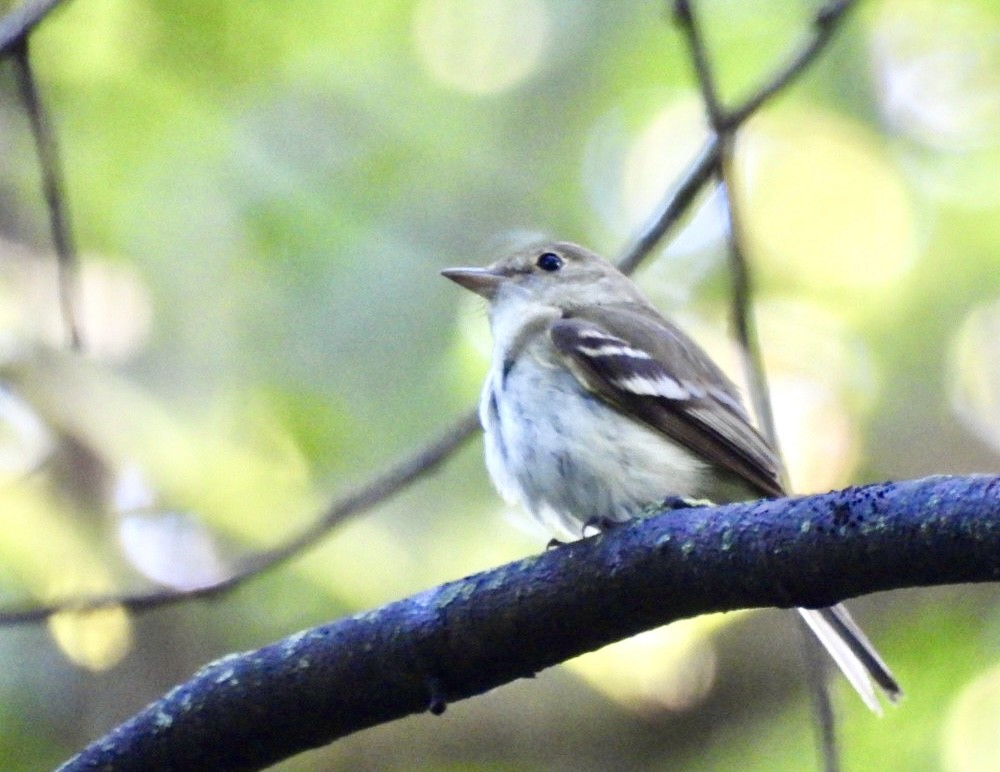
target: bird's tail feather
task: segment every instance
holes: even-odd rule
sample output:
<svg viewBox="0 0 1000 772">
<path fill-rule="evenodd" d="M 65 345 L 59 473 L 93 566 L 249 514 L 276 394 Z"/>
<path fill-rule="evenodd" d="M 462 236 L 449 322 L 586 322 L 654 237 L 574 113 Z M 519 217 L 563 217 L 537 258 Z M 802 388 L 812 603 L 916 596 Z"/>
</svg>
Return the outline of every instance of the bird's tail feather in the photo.
<svg viewBox="0 0 1000 772">
<path fill-rule="evenodd" d="M 874 688 L 876 684 L 893 703 L 899 700 L 903 692 L 885 663 L 844 606 L 840 604 L 828 608 L 818 609 L 798 609 L 807 624 L 832 657 L 840 669 L 868 707 L 877 714 L 883 712 Z"/>
</svg>

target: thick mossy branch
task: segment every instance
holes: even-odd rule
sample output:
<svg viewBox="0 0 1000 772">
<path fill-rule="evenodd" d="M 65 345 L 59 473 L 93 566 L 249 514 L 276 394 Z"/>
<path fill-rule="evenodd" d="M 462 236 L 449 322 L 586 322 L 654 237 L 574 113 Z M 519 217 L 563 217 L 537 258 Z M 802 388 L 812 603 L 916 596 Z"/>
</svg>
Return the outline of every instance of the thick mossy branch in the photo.
<svg viewBox="0 0 1000 772">
<path fill-rule="evenodd" d="M 1000 477 L 946 477 L 857 487 L 822 495 L 719 507 L 676 510 L 433 589 L 383 607 L 302 632 L 271 645 L 214 662 L 67 763 L 63 769 L 143 770 L 157 768 L 254 769 L 356 731 L 472 696 L 638 632 L 700 613 L 764 606 L 824 606 L 861 594 L 913 586 L 992 581 L 1000 579 Z"/>
</svg>

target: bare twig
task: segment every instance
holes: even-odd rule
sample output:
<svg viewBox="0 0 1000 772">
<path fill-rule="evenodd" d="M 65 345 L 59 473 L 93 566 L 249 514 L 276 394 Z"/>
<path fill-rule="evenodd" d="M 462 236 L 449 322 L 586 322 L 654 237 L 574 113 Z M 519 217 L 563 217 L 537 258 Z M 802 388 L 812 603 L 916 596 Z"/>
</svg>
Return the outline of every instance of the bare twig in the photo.
<svg viewBox="0 0 1000 772">
<path fill-rule="evenodd" d="M 777 450 L 778 444 L 759 345 L 751 317 L 752 282 L 745 255 L 739 217 L 733 195 L 733 150 L 736 132 L 765 102 L 792 82 L 823 50 L 854 3 L 850 0 L 831 0 L 817 12 L 813 25 L 813 33 L 791 56 L 786 64 L 764 82 L 760 89 L 734 110 L 728 111 L 719 102 L 713 69 L 709 60 L 700 26 L 688 0 L 674 0 L 674 17 L 687 42 L 712 133 L 702 152 L 703 163 L 699 167 L 706 175 L 715 170 L 720 178 L 727 210 L 730 263 L 733 300 L 732 319 L 735 334 L 740 346 L 754 410 L 762 430 Z"/>
<path fill-rule="evenodd" d="M 675 20 L 685 29 L 694 25 L 696 37 L 687 36 L 707 113 L 713 130 L 695 158 L 647 225 L 620 257 L 618 265 L 623 272 L 630 273 L 650 254 L 676 223 L 720 166 L 720 145 L 716 131 L 735 132 L 772 97 L 783 90 L 817 58 L 838 28 L 846 13 L 854 4 L 854 0 L 833 0 L 818 11 L 814 21 L 814 31 L 789 58 L 788 62 L 740 105 L 728 111 L 721 106 L 702 37 L 689 2 L 682 0 L 674 5 Z"/>
<path fill-rule="evenodd" d="M 728 111 L 719 103 L 714 75 L 697 18 L 687 0 L 674 0 L 674 17 L 687 42 L 712 133 L 705 147 L 712 148 L 712 163 L 707 161 L 704 168 L 717 172 L 722 182 L 728 211 L 730 264 L 733 283 L 733 327 L 744 357 L 744 363 L 755 411 L 763 433 L 777 446 L 767 388 L 757 340 L 751 319 L 751 278 L 746 262 L 739 220 L 733 198 L 732 152 L 736 131 L 769 99 L 788 85 L 813 62 L 825 47 L 854 3 L 853 0 L 830 0 L 816 14 L 811 35 L 790 57 L 787 63 L 763 83 L 760 89 L 734 110 Z"/>
<path fill-rule="evenodd" d="M 79 293 L 77 283 L 78 259 L 72 236 L 65 196 L 61 162 L 56 137 L 45 113 L 30 62 L 28 40 L 25 36 L 14 48 L 12 55 L 22 100 L 28 115 L 36 147 L 42 178 L 42 186 L 49 215 L 50 228 L 57 259 L 57 281 L 60 307 L 69 348 L 80 351 L 82 343 L 78 319 L 77 306 Z"/>
<path fill-rule="evenodd" d="M 798 51 L 792 55 L 785 67 L 777 72 L 757 92 L 752 95 L 741 105 L 728 112 L 725 122 L 727 126 L 738 127 L 760 108 L 769 99 L 782 90 L 805 70 L 826 46 L 843 21 L 846 14 L 855 4 L 855 0 L 832 0 L 819 10 L 814 20 L 812 33 Z"/>
<path fill-rule="evenodd" d="M 698 82 L 703 103 L 709 118 L 710 125 L 717 130 L 727 122 L 727 117 L 719 99 L 713 68 L 710 63 L 706 46 L 699 22 L 688 0 L 674 0 L 674 21 L 685 33 L 684 38 L 687 43 Z"/>
<path fill-rule="evenodd" d="M 769 393 L 766 371 L 764 367 L 752 309 L 753 281 L 746 255 L 739 204 L 733 192 L 733 137 L 726 135 L 720 139 L 721 154 L 720 167 L 721 186 L 727 221 L 727 236 L 731 286 L 731 322 L 738 342 L 744 373 L 748 383 L 748 388 L 757 422 L 779 460 L 781 456 Z M 786 476 L 782 470 L 782 486 L 788 488 Z"/>
<path fill-rule="evenodd" d="M 734 192 L 734 156 L 735 134 L 745 121 L 770 98 L 784 88 L 814 60 L 827 44 L 851 5 L 853 0 L 833 0 L 820 9 L 815 17 L 812 35 L 770 79 L 740 107 L 729 112 L 720 104 L 714 75 L 698 20 L 687 0 L 674 0 L 674 15 L 688 45 L 702 98 L 718 150 L 719 159 L 716 168 L 724 198 L 728 222 L 727 234 L 732 294 L 732 322 L 758 424 L 780 460 L 781 456 L 766 376 L 752 312 L 752 279 L 746 256 L 738 204 Z M 835 722 L 828 690 L 815 654 L 817 644 L 810 638 L 805 643 L 807 650 L 807 671 L 825 769 L 834 772 L 839 768 L 839 756 L 835 733 Z M 787 475 L 781 462 L 783 488 L 788 489 Z"/>
<path fill-rule="evenodd" d="M 42 21 L 47 17 L 49 13 L 64 2 L 64 0 L 27 0 L 7 13 L 0 21 L 0 57 L 5 57 L 15 50 Z"/>
<path fill-rule="evenodd" d="M 816 729 L 814 736 L 816 756 L 823 761 L 824 772 L 837 772 L 840 768 L 840 752 L 836 735 L 837 720 L 828 685 L 828 676 L 831 669 L 830 659 L 801 615 L 796 615 L 804 662 L 804 671 Z"/>
<path fill-rule="evenodd" d="M 154 590 L 129 594 L 115 594 L 62 601 L 26 609 L 0 612 L 0 625 L 35 623 L 61 612 L 84 612 L 112 606 L 122 606 L 134 612 L 145 611 L 182 601 L 212 597 L 232 589 L 266 570 L 295 557 L 314 544 L 331 529 L 348 519 L 384 501 L 443 462 L 473 435 L 478 427 L 478 416 L 474 413 L 467 413 L 437 439 L 408 457 L 354 493 L 333 502 L 319 518 L 297 536 L 272 549 L 255 553 L 247 557 L 231 575 L 221 580 L 187 590 Z"/>
<path fill-rule="evenodd" d="M 696 196 L 712 177 L 719 162 L 719 149 L 717 140 L 714 133 L 705 143 L 696 157 L 662 203 L 659 211 L 622 255 L 617 264 L 620 270 L 630 275 L 653 250 L 691 205 Z"/>
</svg>

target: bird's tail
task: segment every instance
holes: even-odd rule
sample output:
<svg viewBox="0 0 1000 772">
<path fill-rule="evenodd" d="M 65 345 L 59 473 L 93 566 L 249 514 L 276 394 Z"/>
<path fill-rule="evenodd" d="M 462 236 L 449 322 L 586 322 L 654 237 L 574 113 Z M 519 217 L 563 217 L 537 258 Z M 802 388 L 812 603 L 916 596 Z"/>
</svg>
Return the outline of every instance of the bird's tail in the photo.
<svg viewBox="0 0 1000 772">
<path fill-rule="evenodd" d="M 876 684 L 893 703 L 902 697 L 903 692 L 885 663 L 844 606 L 838 604 L 829 608 L 815 609 L 798 609 L 807 624 L 832 657 L 840 669 L 868 707 L 877 714 L 881 714 L 882 710 L 875 689 Z"/>
</svg>

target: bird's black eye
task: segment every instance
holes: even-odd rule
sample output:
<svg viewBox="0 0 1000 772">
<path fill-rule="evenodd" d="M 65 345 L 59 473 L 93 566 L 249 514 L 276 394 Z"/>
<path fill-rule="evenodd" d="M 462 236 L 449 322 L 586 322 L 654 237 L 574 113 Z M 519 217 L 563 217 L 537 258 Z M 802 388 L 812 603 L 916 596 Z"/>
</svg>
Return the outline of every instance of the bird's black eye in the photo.
<svg viewBox="0 0 1000 772">
<path fill-rule="evenodd" d="M 545 252 L 538 257 L 535 264 L 541 269 L 548 272 L 554 272 L 560 269 L 564 263 L 562 258 L 557 254 L 553 252 Z"/>
</svg>

